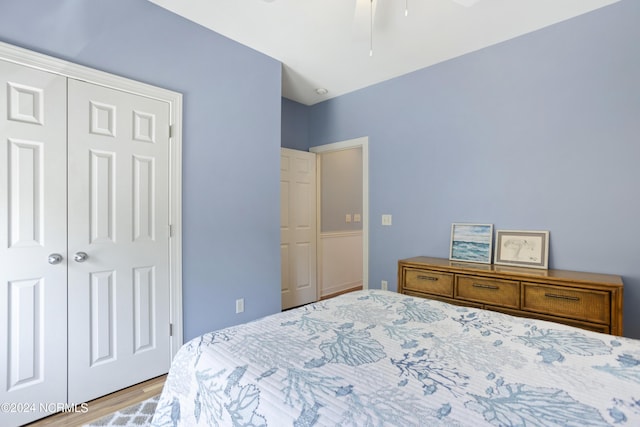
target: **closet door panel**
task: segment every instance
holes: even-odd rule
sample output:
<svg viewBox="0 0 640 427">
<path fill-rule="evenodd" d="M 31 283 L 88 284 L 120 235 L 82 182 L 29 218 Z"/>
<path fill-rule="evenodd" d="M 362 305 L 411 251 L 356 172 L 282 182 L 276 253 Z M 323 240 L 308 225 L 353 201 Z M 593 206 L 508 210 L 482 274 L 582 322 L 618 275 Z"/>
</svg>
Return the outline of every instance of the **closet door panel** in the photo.
<svg viewBox="0 0 640 427">
<path fill-rule="evenodd" d="M 85 401 L 167 372 L 170 364 L 169 315 L 168 155 L 169 151 L 169 107 L 168 103 L 69 79 L 69 249 L 71 258 L 82 252 L 87 254 L 88 258 L 69 261 L 69 399 L 72 403 Z"/>
<path fill-rule="evenodd" d="M 12 412 L 0 412 L 0 426 L 18 425 L 49 414 L 40 412 L 39 402 L 66 402 L 67 350 L 66 198 L 66 78 L 8 62 L 0 61 L 0 164 L 0 367 L 0 403 L 34 403 L 28 411 Z M 52 254 L 60 254 L 60 260 L 55 258 L 49 259 Z"/>
</svg>

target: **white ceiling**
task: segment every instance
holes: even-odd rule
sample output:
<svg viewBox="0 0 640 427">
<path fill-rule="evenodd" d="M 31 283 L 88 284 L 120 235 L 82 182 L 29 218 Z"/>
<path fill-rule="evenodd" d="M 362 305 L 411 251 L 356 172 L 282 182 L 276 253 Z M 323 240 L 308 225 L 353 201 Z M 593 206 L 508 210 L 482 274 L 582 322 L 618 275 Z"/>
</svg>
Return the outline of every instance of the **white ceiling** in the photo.
<svg viewBox="0 0 640 427">
<path fill-rule="evenodd" d="M 370 56 L 370 14 L 371 0 L 149 0 L 159 5 L 216 32 L 283 62 L 282 96 L 309 105 L 337 96 L 489 46 L 619 1 L 615 0 L 374 0 L 373 56 Z M 317 95 L 316 88 L 327 88 L 328 94 Z M 405 5 L 409 7 L 405 17 Z"/>
</svg>

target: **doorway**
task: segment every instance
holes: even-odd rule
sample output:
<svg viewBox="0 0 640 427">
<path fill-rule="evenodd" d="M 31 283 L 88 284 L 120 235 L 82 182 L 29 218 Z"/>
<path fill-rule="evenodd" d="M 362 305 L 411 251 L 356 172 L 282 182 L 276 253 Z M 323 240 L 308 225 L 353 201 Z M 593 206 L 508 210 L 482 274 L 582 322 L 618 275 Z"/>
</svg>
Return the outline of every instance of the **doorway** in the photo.
<svg viewBox="0 0 640 427">
<path fill-rule="evenodd" d="M 364 289 L 368 289 L 369 228 L 369 205 L 368 136 L 310 148 L 309 152 L 317 154 L 318 183 L 317 232 L 318 250 L 318 295 L 319 299 L 336 295 L 360 286 Z M 361 194 L 361 206 L 353 205 L 350 200 L 335 200 L 328 209 L 327 201 L 333 197 L 331 188 L 322 188 L 323 179 L 323 172 L 338 172 L 338 179 L 326 181 L 330 186 L 341 185 L 352 189 L 340 192 L 348 198 L 350 194 Z M 353 170 L 340 170 L 340 168 L 351 168 L 360 170 L 360 177 L 354 177 Z M 352 182 L 340 182 L 340 178 Z M 361 271 L 354 271 L 358 266 Z M 360 165 L 353 163 L 359 161 Z"/>
<path fill-rule="evenodd" d="M 342 293 L 358 286 L 368 290 L 369 240 L 369 205 L 368 136 L 355 139 L 314 147 L 307 152 L 281 148 L 281 244 L 282 308 L 287 309 Z M 322 215 L 321 193 L 322 156 L 348 151 L 357 151 L 359 162 L 360 206 L 352 206 L 342 218 L 346 222 L 346 215 L 350 216 L 350 223 L 357 229 L 336 233 L 323 233 L 320 219 Z M 353 265 L 348 264 L 351 258 L 356 258 L 357 271 L 353 272 Z M 347 261 L 341 265 L 328 265 L 335 259 Z M 323 269 L 331 268 L 331 278 L 323 273 Z M 327 252 L 331 253 L 331 260 L 322 254 Z M 309 196 L 296 201 L 300 194 Z M 313 181 L 313 191 L 306 185 Z M 313 233 L 306 232 L 309 226 L 313 229 Z M 291 185 L 297 181 L 302 185 Z M 312 173 L 311 162 L 315 167 Z M 304 219 L 296 218 L 302 214 Z"/>
</svg>

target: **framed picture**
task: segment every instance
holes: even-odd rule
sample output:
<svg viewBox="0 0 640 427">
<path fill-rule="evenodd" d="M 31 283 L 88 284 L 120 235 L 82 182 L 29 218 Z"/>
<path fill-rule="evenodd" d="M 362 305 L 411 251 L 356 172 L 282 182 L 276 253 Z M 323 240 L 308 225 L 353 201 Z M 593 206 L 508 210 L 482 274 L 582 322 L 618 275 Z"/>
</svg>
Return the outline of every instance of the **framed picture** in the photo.
<svg viewBox="0 0 640 427">
<path fill-rule="evenodd" d="M 532 231 L 510 230 L 496 230 L 496 250 L 494 264 L 518 266 L 548 269 L 549 231 Z"/>
<path fill-rule="evenodd" d="M 473 224 L 453 223 L 451 230 L 450 260 L 483 263 L 490 264 L 492 255 L 493 231 L 493 224 Z"/>
</svg>

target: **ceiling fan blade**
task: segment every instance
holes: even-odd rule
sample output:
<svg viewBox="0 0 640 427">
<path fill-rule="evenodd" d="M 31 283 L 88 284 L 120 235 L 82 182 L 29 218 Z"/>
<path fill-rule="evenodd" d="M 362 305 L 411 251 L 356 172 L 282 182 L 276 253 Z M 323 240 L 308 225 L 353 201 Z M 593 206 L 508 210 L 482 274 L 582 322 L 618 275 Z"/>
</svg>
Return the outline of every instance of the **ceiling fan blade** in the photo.
<svg viewBox="0 0 640 427">
<path fill-rule="evenodd" d="M 476 4 L 479 0 L 451 0 L 454 2 L 466 7 L 470 7 Z"/>
</svg>

